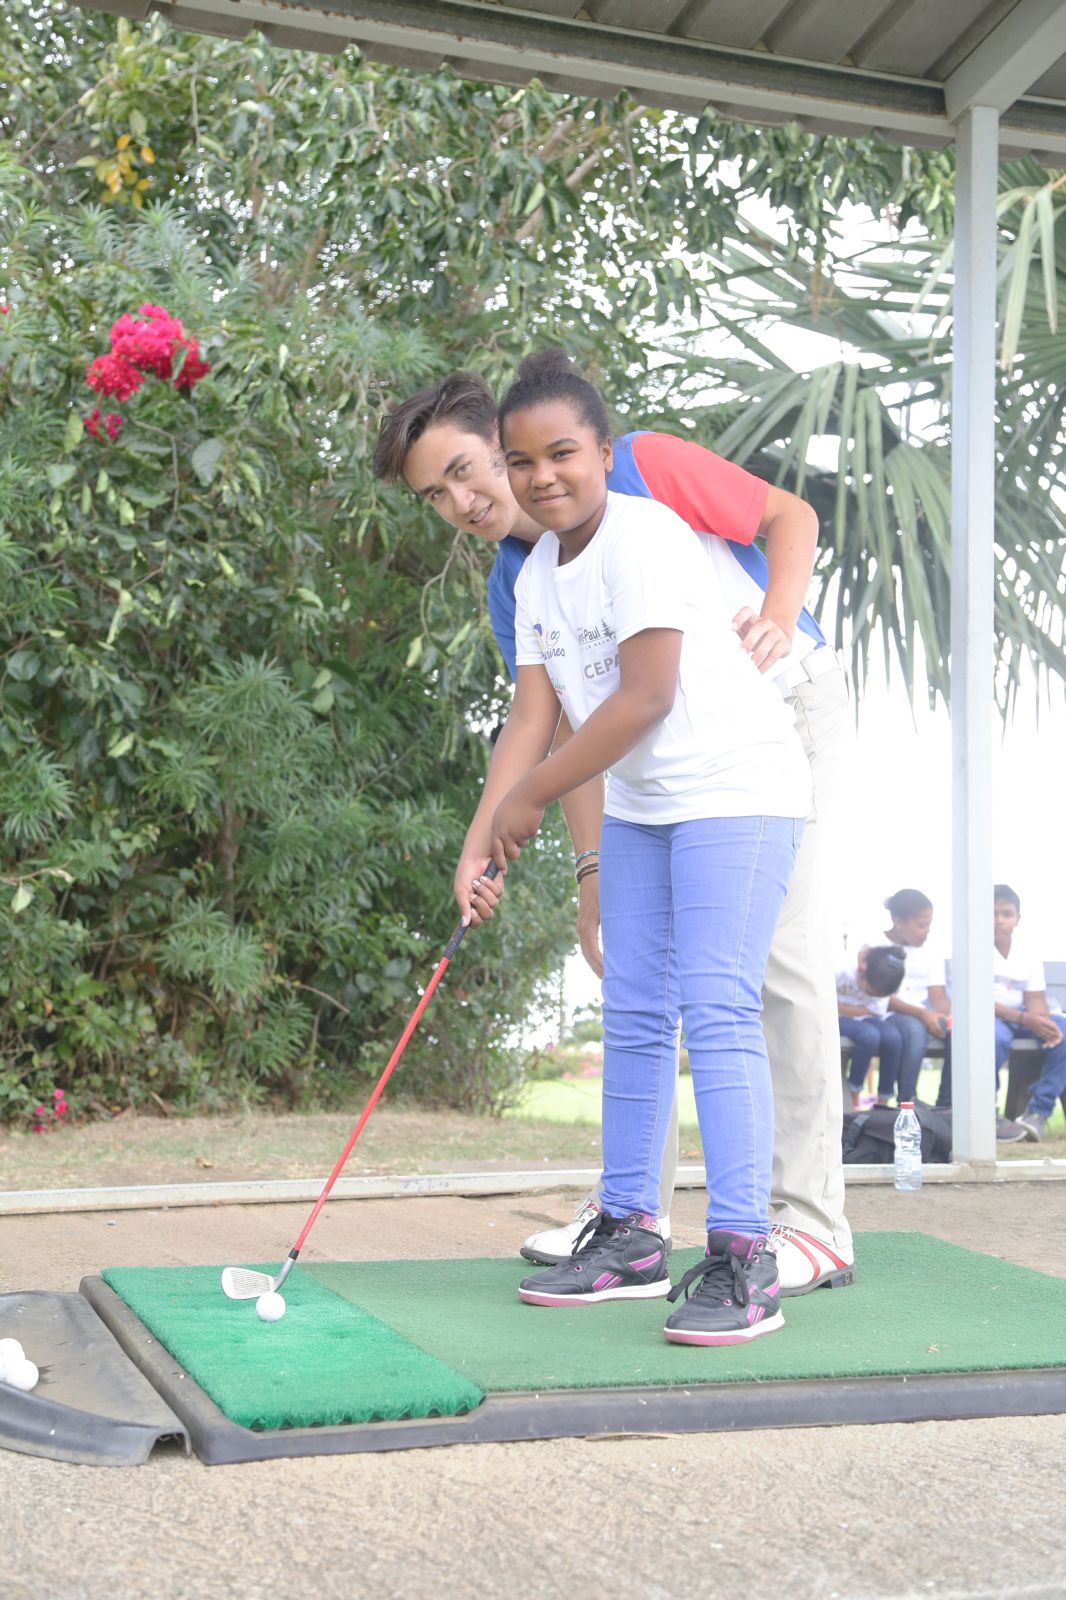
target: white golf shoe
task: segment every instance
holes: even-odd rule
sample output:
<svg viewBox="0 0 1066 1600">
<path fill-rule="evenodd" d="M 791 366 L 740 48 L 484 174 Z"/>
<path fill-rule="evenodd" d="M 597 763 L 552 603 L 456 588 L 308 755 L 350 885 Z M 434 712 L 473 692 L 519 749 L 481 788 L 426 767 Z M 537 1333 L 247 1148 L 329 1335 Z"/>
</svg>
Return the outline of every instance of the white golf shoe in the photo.
<svg viewBox="0 0 1066 1600">
<path fill-rule="evenodd" d="M 854 1282 L 856 1274 L 853 1257 L 849 1259 L 823 1240 L 808 1232 L 790 1227 L 778 1225 L 771 1228 L 769 1239 L 777 1258 L 781 1296 L 796 1296 L 823 1287 L 842 1287 Z"/>
<path fill-rule="evenodd" d="M 520 1248 L 520 1256 L 538 1265 L 557 1265 L 568 1259 L 583 1228 L 600 1214 L 601 1208 L 594 1192 L 585 1199 L 570 1223 L 536 1233 L 527 1238 Z M 658 1227 L 668 1250 L 671 1246 L 669 1213 L 659 1219 Z"/>
</svg>

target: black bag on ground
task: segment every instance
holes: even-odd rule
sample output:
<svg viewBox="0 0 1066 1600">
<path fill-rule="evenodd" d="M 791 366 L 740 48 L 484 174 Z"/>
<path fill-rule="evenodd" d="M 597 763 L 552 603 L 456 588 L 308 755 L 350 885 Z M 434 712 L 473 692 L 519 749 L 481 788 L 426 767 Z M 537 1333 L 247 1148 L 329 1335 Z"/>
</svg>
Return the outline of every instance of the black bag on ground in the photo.
<svg viewBox="0 0 1066 1600">
<path fill-rule="evenodd" d="M 899 1108 L 891 1106 L 876 1106 L 867 1111 L 845 1113 L 843 1120 L 843 1163 L 848 1164 L 892 1164 L 894 1160 L 894 1127 Z M 914 1109 L 921 1129 L 921 1147 L 923 1163 L 945 1163 L 951 1161 L 951 1114 L 917 1102 Z"/>
</svg>

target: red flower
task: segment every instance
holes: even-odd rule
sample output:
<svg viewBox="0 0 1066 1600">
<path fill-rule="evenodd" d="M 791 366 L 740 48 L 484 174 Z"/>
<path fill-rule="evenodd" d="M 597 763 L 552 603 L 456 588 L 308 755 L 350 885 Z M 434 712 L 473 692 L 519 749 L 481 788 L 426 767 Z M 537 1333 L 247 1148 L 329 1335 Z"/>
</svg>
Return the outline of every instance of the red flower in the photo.
<svg viewBox="0 0 1066 1600">
<path fill-rule="evenodd" d="M 191 390 L 197 382 L 211 370 L 209 364 L 200 359 L 197 341 L 193 336 L 186 336 L 180 342 L 186 346 L 188 352 L 183 365 L 175 380 L 175 387 Z"/>
<path fill-rule="evenodd" d="M 113 352 L 96 357 L 90 364 L 86 373 L 86 381 L 89 387 L 102 395 L 113 395 L 120 400 L 128 399 L 143 383 L 143 374 L 128 360 Z"/>
<path fill-rule="evenodd" d="M 0 302 L 0 314 L 8 314 L 10 310 L 9 304 Z"/>
<path fill-rule="evenodd" d="M 95 407 L 91 413 L 83 419 L 85 430 L 95 439 L 99 439 L 101 424 L 106 431 L 109 439 L 114 440 L 123 424 L 123 417 L 119 414 L 111 412 L 102 417 L 99 407 Z"/>
<path fill-rule="evenodd" d="M 144 305 L 139 309 L 148 315 L 148 320 L 140 320 L 127 313 L 114 322 L 110 332 L 113 353 L 165 380 L 171 378 L 173 357 L 178 344 L 184 343 L 182 324 L 160 307 Z"/>
<path fill-rule="evenodd" d="M 87 369 L 86 382 L 101 394 L 113 394 L 120 400 L 127 399 L 140 385 L 145 374 L 150 373 L 165 381 L 173 380 L 177 388 L 191 390 L 210 370 L 210 365 L 201 360 L 196 339 L 185 333 L 181 322 L 162 307 L 145 302 L 138 309 L 138 314 L 125 313 L 112 324 L 110 331 L 111 349 L 107 356 L 98 356 Z M 113 412 L 103 421 L 110 438 L 114 438 L 123 419 Z M 174 378 L 174 359 L 183 348 L 186 354 L 181 370 Z M 93 437 L 98 437 L 99 415 L 94 413 Z"/>
</svg>

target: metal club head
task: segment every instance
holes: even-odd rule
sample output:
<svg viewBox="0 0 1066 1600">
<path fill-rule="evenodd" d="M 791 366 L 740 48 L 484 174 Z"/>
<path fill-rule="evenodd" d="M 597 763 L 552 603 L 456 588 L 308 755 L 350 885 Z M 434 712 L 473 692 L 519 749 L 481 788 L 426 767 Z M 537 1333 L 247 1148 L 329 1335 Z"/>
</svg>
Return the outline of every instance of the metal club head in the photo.
<svg viewBox="0 0 1066 1600">
<path fill-rule="evenodd" d="M 276 1276 L 256 1270 L 239 1267 L 226 1267 L 221 1273 L 221 1286 L 224 1294 L 231 1299 L 258 1299 L 262 1294 L 278 1290 L 286 1280 L 296 1262 L 298 1251 L 295 1246 L 285 1260 Z"/>
<path fill-rule="evenodd" d="M 221 1274 L 221 1285 L 223 1292 L 228 1298 L 237 1300 L 258 1299 L 262 1294 L 275 1290 L 280 1277 L 276 1278 L 266 1273 L 239 1267 L 226 1267 Z"/>
</svg>

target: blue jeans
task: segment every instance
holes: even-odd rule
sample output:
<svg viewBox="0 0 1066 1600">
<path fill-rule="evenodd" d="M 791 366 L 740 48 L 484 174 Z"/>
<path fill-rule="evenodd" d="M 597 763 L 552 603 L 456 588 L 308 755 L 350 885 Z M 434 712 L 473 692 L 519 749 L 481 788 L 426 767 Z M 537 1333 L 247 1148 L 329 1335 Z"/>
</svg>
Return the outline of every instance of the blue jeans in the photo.
<svg viewBox="0 0 1066 1600">
<path fill-rule="evenodd" d="M 603 1206 L 611 1215 L 657 1214 L 660 1172 L 674 1093 L 676 1027 L 683 1020 L 706 1164 L 709 1200 L 706 1226 L 747 1234 L 767 1233 L 773 1136 L 773 1104 L 768 1060 L 761 1025 L 761 991 L 768 952 L 803 828 L 803 820 L 768 817 L 711 818 L 666 825 L 635 825 L 607 815 L 600 839 L 600 904 L 604 955 Z"/>
<path fill-rule="evenodd" d="M 919 1018 L 901 1013 L 890 1012 L 885 1020 L 887 1027 L 895 1033 L 899 1040 L 899 1055 L 894 1075 L 887 1074 L 882 1056 L 878 1088 L 879 1097 L 890 1098 L 895 1083 L 898 1087 L 897 1098 L 899 1102 L 915 1099 L 919 1073 L 930 1039 L 930 1032 Z"/>
<path fill-rule="evenodd" d="M 1066 1088 L 1066 1017 L 1052 1012 L 1052 1017 L 1064 1035 L 1060 1044 L 1041 1050 L 1042 1073 L 1040 1077 L 1029 1086 L 1027 1111 L 1043 1117 L 1049 1117 L 1054 1109 L 1056 1101 Z M 1002 1066 L 1008 1061 L 1015 1038 L 1032 1039 L 1037 1037 L 1031 1031 L 998 1017 L 995 1020 L 995 1054 L 997 1079 Z"/>
<path fill-rule="evenodd" d="M 861 1089 L 872 1059 L 876 1054 L 879 1058 L 879 1095 L 890 1096 L 898 1074 L 903 1041 L 899 1031 L 890 1025 L 888 1018 L 839 1016 L 838 1020 L 840 1035 L 853 1041 L 848 1081 L 853 1091 Z"/>
</svg>

